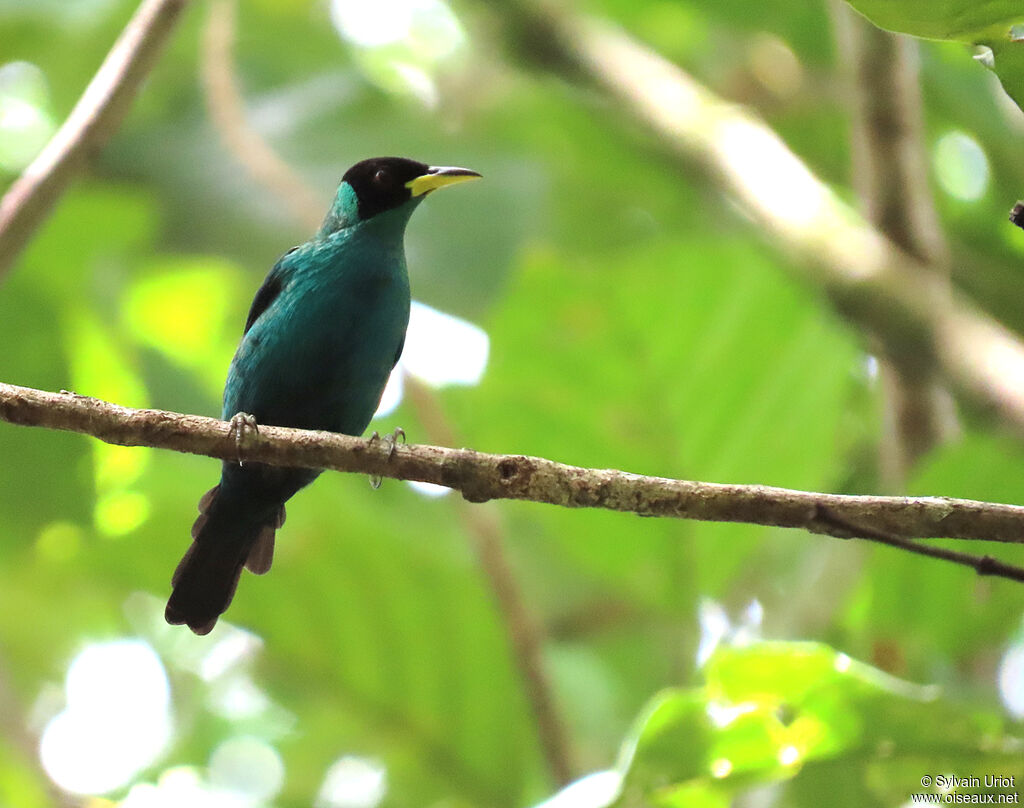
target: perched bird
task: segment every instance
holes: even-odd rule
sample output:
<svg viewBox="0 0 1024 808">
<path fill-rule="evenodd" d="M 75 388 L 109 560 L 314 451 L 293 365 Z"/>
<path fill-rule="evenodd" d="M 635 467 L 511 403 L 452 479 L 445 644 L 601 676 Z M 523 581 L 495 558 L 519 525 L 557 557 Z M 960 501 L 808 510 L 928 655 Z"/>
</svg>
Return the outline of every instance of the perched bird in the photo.
<svg viewBox="0 0 1024 808">
<path fill-rule="evenodd" d="M 240 421 L 362 435 L 373 416 L 390 373 L 401 356 L 409 317 L 410 292 L 402 237 L 412 212 L 430 191 L 481 176 L 465 168 L 433 167 L 409 159 L 386 157 L 360 161 L 345 173 L 331 207 L 314 239 L 288 251 L 273 267 L 252 301 L 241 342 L 231 363 L 224 392 L 223 418 Z M 260 575 L 271 567 L 276 529 L 285 521 L 284 502 L 318 476 L 320 470 L 224 461 L 220 483 L 202 497 L 192 532 L 193 542 L 176 569 L 164 618 L 171 624 L 187 624 L 195 634 L 207 634 L 232 600 L 243 566 Z"/>
</svg>

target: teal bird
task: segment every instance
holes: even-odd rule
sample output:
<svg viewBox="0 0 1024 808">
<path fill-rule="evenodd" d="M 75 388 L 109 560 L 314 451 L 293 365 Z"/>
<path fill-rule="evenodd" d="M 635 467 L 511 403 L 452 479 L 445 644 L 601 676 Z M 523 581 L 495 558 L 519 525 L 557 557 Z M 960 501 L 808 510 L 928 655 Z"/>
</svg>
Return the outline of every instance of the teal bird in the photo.
<svg viewBox="0 0 1024 808">
<path fill-rule="evenodd" d="M 481 176 L 465 168 L 433 167 L 408 159 L 386 157 L 361 161 L 346 172 L 324 222 L 312 240 L 288 251 L 272 268 L 252 302 L 241 341 L 230 367 L 224 393 L 223 419 L 264 424 L 362 435 L 375 412 L 389 375 L 402 353 L 409 318 L 410 292 L 402 238 L 411 214 L 430 191 Z M 208 634 L 232 600 L 243 566 L 260 575 L 271 567 L 276 529 L 285 522 L 284 502 L 318 476 L 319 470 L 225 461 L 220 483 L 199 500 L 200 515 L 192 527 L 193 542 L 175 571 L 165 617 L 170 624 L 187 624 L 196 634 Z"/>
</svg>

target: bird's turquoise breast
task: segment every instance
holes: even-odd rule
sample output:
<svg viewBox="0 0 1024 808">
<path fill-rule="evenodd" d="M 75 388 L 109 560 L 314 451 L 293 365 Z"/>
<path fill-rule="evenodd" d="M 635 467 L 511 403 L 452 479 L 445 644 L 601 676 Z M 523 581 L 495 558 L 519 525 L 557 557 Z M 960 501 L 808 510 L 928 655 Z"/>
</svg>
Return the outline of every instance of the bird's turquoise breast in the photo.
<svg viewBox="0 0 1024 808">
<path fill-rule="evenodd" d="M 362 434 L 371 419 L 403 343 L 409 317 L 410 295 L 400 229 L 357 227 L 302 247 L 290 261 L 279 294 L 246 333 L 232 363 L 225 392 L 224 418 L 241 411 L 253 414 L 259 423 Z"/>
</svg>

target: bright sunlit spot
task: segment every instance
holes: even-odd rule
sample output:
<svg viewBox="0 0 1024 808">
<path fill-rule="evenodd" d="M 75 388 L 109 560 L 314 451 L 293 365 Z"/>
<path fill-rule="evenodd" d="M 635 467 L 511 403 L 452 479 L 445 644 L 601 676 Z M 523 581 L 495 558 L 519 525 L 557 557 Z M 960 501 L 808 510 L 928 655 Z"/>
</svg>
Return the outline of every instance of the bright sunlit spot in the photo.
<svg viewBox="0 0 1024 808">
<path fill-rule="evenodd" d="M 387 790 L 387 773 L 384 765 L 375 760 L 349 755 L 340 758 L 328 769 L 315 803 L 316 808 L 375 808 L 382 800 Z"/>
<path fill-rule="evenodd" d="M 734 633 L 733 643 L 737 645 L 746 645 L 761 639 L 761 632 L 764 616 L 764 608 L 759 599 L 755 598 L 749 602 L 744 610 Z"/>
<path fill-rule="evenodd" d="M 392 373 L 375 415 L 377 418 L 390 414 L 400 403 L 403 393 L 402 373 L 408 373 L 432 387 L 443 387 L 449 385 L 476 385 L 486 369 L 489 352 L 489 337 L 483 329 L 463 319 L 442 312 L 413 300 L 405 345 L 400 362 Z"/>
<path fill-rule="evenodd" d="M 976 201 L 984 195 L 988 186 L 990 172 L 988 160 L 980 144 L 971 136 L 961 131 L 952 131 L 942 136 L 935 145 L 933 156 L 933 166 L 940 187 L 952 197 L 965 201 Z"/>
<path fill-rule="evenodd" d="M 706 705 L 706 714 L 715 726 L 722 729 L 728 726 L 741 716 L 757 710 L 757 704 L 753 702 L 744 702 L 736 704 L 727 704 L 711 701 Z"/>
<path fill-rule="evenodd" d="M 152 764 L 165 747 L 171 733 L 169 685 L 161 660 L 147 643 L 137 640 L 121 640 L 88 646 L 74 659 L 69 668 L 66 680 L 66 708 L 46 724 L 40 743 L 40 758 L 47 773 L 62 789 L 81 794 L 103 794 L 124 785 L 140 770 Z"/>
<path fill-rule="evenodd" d="M 264 646 L 261 637 L 221 620 L 216 633 L 217 642 L 195 661 L 193 668 L 208 686 L 206 705 L 210 712 L 230 721 L 244 721 L 259 717 L 263 727 L 272 712 L 284 724 L 291 724 L 291 717 L 275 710 L 275 706 L 265 691 L 256 684 L 249 672 L 249 665 Z"/>
<path fill-rule="evenodd" d="M 994 394 L 1000 399 L 1007 402 L 1020 400 L 1024 393 L 1024 379 L 1017 370 L 1024 358 L 1017 342 L 1004 339 L 1000 334 L 995 340 L 988 324 L 979 323 L 972 326 L 972 330 L 963 337 L 964 346 L 957 349 L 960 354 L 968 354 L 968 346 L 980 344 L 987 346 L 980 360 L 985 372 L 991 375 Z"/>
<path fill-rule="evenodd" d="M 332 20 L 342 36 L 354 44 L 364 47 L 378 47 L 404 41 L 433 58 L 444 58 L 462 43 L 465 33 L 447 5 L 439 0 L 378 0 L 372 4 L 358 0 L 332 0 L 330 8 Z"/>
<path fill-rule="evenodd" d="M 553 797 L 540 804 L 537 808 L 602 808 L 611 804 L 618 795 L 622 784 L 622 775 L 616 771 L 600 771 L 583 777 L 569 785 Z"/>
<path fill-rule="evenodd" d="M 84 308 L 73 311 L 68 317 L 64 339 L 71 366 L 71 377 L 75 391 L 121 403 L 128 406 L 144 407 L 148 405 L 148 392 L 144 382 L 136 372 L 136 363 L 126 353 L 123 342 L 112 323 Z M 110 449 L 120 449 L 122 453 L 140 450 L 109 446 Z"/>
<path fill-rule="evenodd" d="M 175 363 L 201 375 L 209 390 L 219 395 L 223 382 L 223 367 L 232 354 L 237 340 L 236 324 L 233 320 L 233 300 L 240 294 L 237 268 L 229 262 L 206 256 L 200 258 L 179 257 L 157 261 L 124 292 L 120 307 L 122 323 L 138 341 L 158 351 Z"/>
<path fill-rule="evenodd" d="M 284 780 L 284 765 L 278 752 L 269 744 L 261 739 L 250 737 L 239 737 L 230 739 L 220 744 L 212 753 L 209 766 L 211 784 L 216 788 L 237 794 L 247 803 L 256 804 L 270 801 L 280 790 Z"/>
<path fill-rule="evenodd" d="M 76 524 L 65 521 L 57 521 L 46 525 L 40 532 L 37 538 L 36 548 L 41 557 L 49 561 L 64 562 L 69 561 L 77 555 L 82 545 L 84 538 L 82 529 Z"/>
<path fill-rule="evenodd" d="M 387 383 L 374 417 L 379 418 L 391 414 L 400 404 L 404 394 L 404 371 L 400 363 L 392 372 Z"/>
<path fill-rule="evenodd" d="M 148 497 L 142 493 L 131 491 L 118 491 L 97 497 L 94 513 L 94 521 L 98 532 L 108 537 L 113 538 L 124 536 L 138 528 L 148 519 L 150 511 L 150 502 Z"/>
<path fill-rule="evenodd" d="M 251 808 L 251 804 L 234 794 L 217 790 L 204 783 L 198 771 L 192 767 L 181 766 L 166 770 L 160 776 L 156 784 L 140 783 L 133 786 L 126 797 L 120 804 L 119 808 L 179 808 L 184 805 L 190 808 Z"/>
<path fill-rule="evenodd" d="M 724 608 L 718 602 L 708 598 L 701 598 L 698 609 L 698 618 L 700 629 L 700 639 L 696 656 L 697 667 L 702 667 L 727 635 L 730 628 L 730 622 Z"/>
<path fill-rule="evenodd" d="M 429 106 L 435 106 L 438 100 L 437 88 L 432 75 L 433 70 L 462 47 L 466 40 L 464 29 L 447 4 L 441 0 L 379 0 L 371 4 L 360 0 L 332 0 L 330 5 L 331 17 L 339 34 L 350 43 L 362 49 L 362 65 L 373 78 L 390 89 L 408 91 Z"/>
<path fill-rule="evenodd" d="M 467 321 L 414 301 L 411 309 L 407 339 L 401 362 L 406 371 L 434 387 L 450 385 L 474 385 L 478 383 L 486 367 L 489 351 L 489 338 L 484 330 Z"/>
<path fill-rule="evenodd" d="M 199 668 L 199 675 L 208 683 L 224 675 L 244 662 L 253 658 L 263 647 L 263 639 L 248 631 L 226 624 L 224 629 L 218 633 L 218 640 L 208 652 L 202 657 Z"/>
<path fill-rule="evenodd" d="M 752 600 L 735 623 L 731 621 L 723 606 L 710 598 L 702 598 L 698 608 L 698 620 L 700 627 L 700 637 L 696 659 L 698 666 L 703 666 L 718 647 L 724 643 L 741 647 L 759 639 L 763 617 L 763 607 L 757 599 Z"/>
<path fill-rule="evenodd" d="M 140 452 L 134 447 L 102 444 L 94 447 L 95 471 L 96 488 L 101 491 L 123 490 L 140 478 L 150 464 L 153 455 L 150 451 Z"/>
<path fill-rule="evenodd" d="M 407 62 L 395 60 L 390 65 L 395 75 L 409 92 L 423 103 L 428 108 L 434 108 L 440 103 L 440 97 L 437 85 L 427 70 L 419 65 Z"/>
<path fill-rule="evenodd" d="M 443 496 L 451 492 L 452 489 L 445 486 L 435 484 L 427 482 L 415 481 L 406 481 L 409 486 L 422 495 L 431 498 Z"/>
<path fill-rule="evenodd" d="M 717 149 L 735 174 L 744 178 L 746 188 L 759 206 L 771 210 L 795 227 L 808 228 L 822 217 L 828 203 L 826 192 L 806 166 L 796 157 L 774 133 L 755 123 L 736 119 L 726 119 L 718 125 Z"/>
<path fill-rule="evenodd" d="M 12 172 L 18 172 L 25 168 L 44 146 L 55 130 L 56 125 L 46 108 L 48 104 L 48 91 L 45 76 L 39 68 L 30 63 L 19 61 L 0 66 L 0 169 Z"/>
<path fill-rule="evenodd" d="M 1024 719 L 1024 642 L 1019 641 L 1008 648 L 1000 664 L 998 675 L 999 692 L 1006 709 L 1018 720 Z"/>
<path fill-rule="evenodd" d="M 800 758 L 800 751 L 794 746 L 788 745 L 781 748 L 778 753 L 778 760 L 781 765 L 786 766 L 791 766 L 798 762 Z"/>
<path fill-rule="evenodd" d="M 863 359 L 863 369 L 864 375 L 869 384 L 873 384 L 878 381 L 879 371 L 879 363 L 878 358 L 870 354 L 866 354 Z"/>
<path fill-rule="evenodd" d="M 717 758 L 711 764 L 711 773 L 714 778 L 719 779 L 727 777 L 733 770 L 733 764 L 728 758 Z"/>
<path fill-rule="evenodd" d="M 211 685 L 207 700 L 207 707 L 212 713 L 230 721 L 241 721 L 259 717 L 264 718 L 273 705 L 267 695 L 246 672 L 237 671 L 223 677 Z"/>
</svg>

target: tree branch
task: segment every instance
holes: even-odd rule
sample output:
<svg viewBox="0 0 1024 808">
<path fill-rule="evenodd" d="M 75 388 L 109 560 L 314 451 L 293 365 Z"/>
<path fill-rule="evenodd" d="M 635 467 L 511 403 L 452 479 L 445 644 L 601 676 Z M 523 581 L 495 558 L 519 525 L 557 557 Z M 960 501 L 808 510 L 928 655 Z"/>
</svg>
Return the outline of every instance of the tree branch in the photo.
<svg viewBox="0 0 1024 808">
<path fill-rule="evenodd" d="M 760 230 L 798 259 L 790 265 L 805 279 L 828 293 L 837 309 L 873 339 L 872 349 L 891 359 L 903 372 L 920 375 L 938 371 L 956 394 L 989 414 L 995 414 L 1024 438 L 1024 343 L 962 296 L 949 295 L 926 266 L 899 249 L 848 206 L 799 159 L 771 129 L 751 113 L 720 98 L 676 66 L 611 24 L 536 0 L 505 0 L 476 6 L 492 13 L 520 58 L 576 82 L 596 88 L 612 102 L 608 106 L 642 126 L 666 148 L 670 160 L 690 169 L 695 163 L 708 172 Z"/>
<path fill-rule="evenodd" d="M 65 122 L 36 158 L 12 185 L 0 201 L 0 276 L 4 275 L 39 226 L 49 213 L 66 187 L 88 159 L 102 149 L 121 123 L 141 83 L 153 66 L 188 0 L 145 0 L 129 22 Z"/>
<path fill-rule="evenodd" d="M 211 0 L 203 33 L 200 57 L 200 75 L 207 112 L 229 152 L 240 162 L 254 179 L 286 203 L 287 209 L 314 232 L 323 219 L 327 203 L 307 185 L 248 122 L 233 62 L 237 9 L 235 0 Z"/>
<path fill-rule="evenodd" d="M 558 786 L 566 786 L 575 777 L 574 754 L 543 659 L 544 628 L 534 616 L 521 589 L 505 549 L 506 538 L 499 512 L 485 503 L 474 506 L 463 500 L 454 500 L 455 506 L 502 618 L 512 656 L 521 677 L 525 694 L 535 720 L 539 742 L 552 778 Z M 454 445 L 457 441 L 454 430 L 442 410 L 437 395 L 428 387 L 411 376 L 405 379 L 405 390 L 415 413 L 428 436 L 439 442 Z"/>
<path fill-rule="evenodd" d="M 950 294 L 949 256 L 929 186 L 924 138 L 917 41 L 881 30 L 857 14 L 843 0 L 832 0 L 830 8 L 851 103 L 853 184 L 864 216 L 901 249 L 918 259 L 934 278 L 938 293 Z M 959 433 L 951 396 L 931 367 L 908 373 L 907 368 L 882 359 L 880 373 L 884 395 L 883 439 L 880 448 L 881 480 L 890 493 L 902 493 L 910 471 L 924 454 Z"/>
<path fill-rule="evenodd" d="M 384 443 L 340 434 L 261 425 L 257 437 L 242 451 L 246 462 L 329 469 L 435 483 L 458 490 L 470 503 L 497 499 L 515 499 L 572 507 L 591 507 L 654 516 L 798 528 L 843 538 L 876 539 L 880 535 L 909 539 L 931 537 L 1024 544 L 1024 506 L 939 497 L 856 496 L 806 492 L 768 486 L 707 483 L 646 476 L 610 469 L 588 469 L 523 455 L 499 455 L 427 445 L 397 446 L 392 454 Z M 53 393 L 0 383 L 0 421 L 84 433 L 116 445 L 156 447 L 236 461 L 239 450 L 226 422 L 206 417 L 155 410 L 132 409 L 72 393 Z"/>
</svg>

